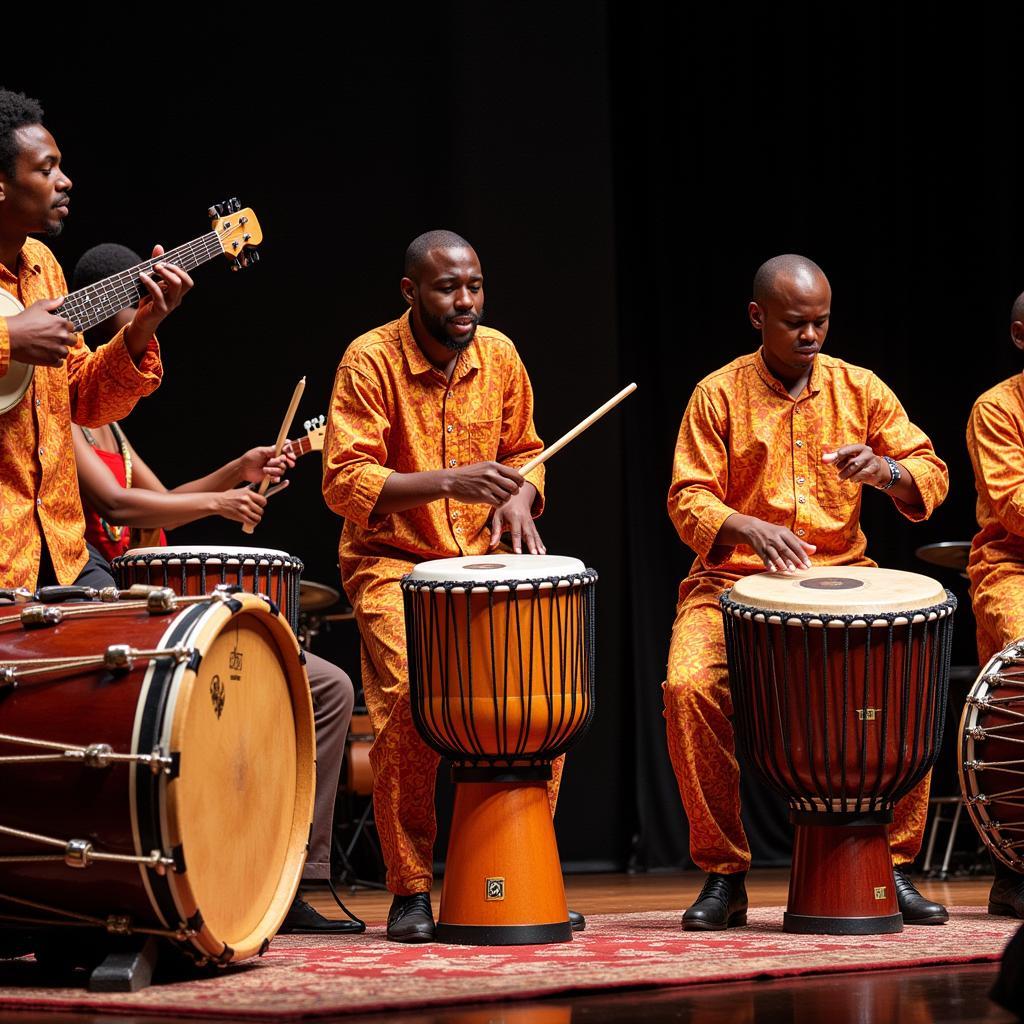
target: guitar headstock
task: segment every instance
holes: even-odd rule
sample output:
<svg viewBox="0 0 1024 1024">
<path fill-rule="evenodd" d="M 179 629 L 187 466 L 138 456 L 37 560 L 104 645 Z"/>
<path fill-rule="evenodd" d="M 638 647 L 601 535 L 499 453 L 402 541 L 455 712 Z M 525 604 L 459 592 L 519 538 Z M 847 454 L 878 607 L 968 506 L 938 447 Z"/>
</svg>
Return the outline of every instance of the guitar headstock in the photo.
<svg viewBox="0 0 1024 1024">
<path fill-rule="evenodd" d="M 238 270 L 258 262 L 259 254 L 255 248 L 261 242 L 263 237 L 261 228 L 254 212 L 249 208 L 241 208 L 239 201 L 233 198 L 210 208 L 209 213 L 212 219 L 212 228 L 216 233 L 225 255 L 233 261 L 232 270 Z"/>
<path fill-rule="evenodd" d="M 307 439 L 311 450 L 317 450 L 322 451 L 324 447 L 324 439 L 326 430 L 325 421 L 325 415 L 321 415 L 303 423 L 307 431 Z"/>
</svg>

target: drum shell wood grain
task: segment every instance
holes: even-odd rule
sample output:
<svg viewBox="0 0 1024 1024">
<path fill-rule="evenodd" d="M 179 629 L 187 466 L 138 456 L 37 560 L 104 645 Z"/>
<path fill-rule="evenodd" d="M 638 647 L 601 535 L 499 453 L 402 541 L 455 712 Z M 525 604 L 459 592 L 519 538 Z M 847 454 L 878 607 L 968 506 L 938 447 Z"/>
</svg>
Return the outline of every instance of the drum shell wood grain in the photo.
<svg viewBox="0 0 1024 1024">
<path fill-rule="evenodd" d="M 592 583 L 566 586 L 493 591 L 428 589 L 406 590 L 407 629 L 410 640 L 410 660 L 415 669 L 414 710 L 426 741 L 452 759 L 495 758 L 510 762 L 555 757 L 586 729 L 593 711 Z"/>
<path fill-rule="evenodd" d="M 244 849 L 267 831 L 277 853 L 256 869 L 262 889 L 273 894 L 256 909 L 238 907 L 239 915 L 260 919 L 260 934 L 224 935 L 210 927 L 211 909 L 192 944 L 200 956 L 217 956 L 230 946 L 230 960 L 252 956 L 280 924 L 300 879 L 312 810 L 315 739 L 307 684 L 293 636 L 281 618 L 271 615 L 264 600 L 240 595 L 231 614 L 221 602 L 205 602 L 165 616 L 112 605 L 91 607 L 89 615 L 71 618 L 70 609 L 83 610 L 84 605 L 67 605 L 68 617 L 55 627 L 31 631 L 14 622 L 0 626 L 0 663 L 16 665 L 27 658 L 99 655 L 111 644 L 127 644 L 142 651 L 160 648 L 162 638 L 189 617 L 188 642 L 206 654 L 206 666 L 181 664 L 163 691 L 156 690 L 149 657 L 138 658 L 130 670 L 87 669 L 28 679 L 0 696 L 0 732 L 67 744 L 108 743 L 115 753 L 131 753 L 150 728 L 142 724 L 161 694 L 162 731 L 179 740 L 181 775 L 169 779 L 121 762 L 94 769 L 64 761 L 0 766 L 6 786 L 0 824 L 64 840 L 85 838 L 99 851 L 129 855 L 148 854 L 152 847 L 136 848 L 136 832 L 154 828 L 162 854 L 171 855 L 179 841 L 186 871 L 166 873 L 170 896 L 163 901 L 164 920 L 147 887 L 161 885 L 148 868 L 95 861 L 86 868 L 70 868 L 63 861 L 0 863 L 0 891 L 92 916 L 129 915 L 136 926 L 174 930 L 187 916 L 195 892 L 211 889 L 209 878 L 241 860 L 257 860 Z M 206 687 L 215 649 L 240 629 L 268 646 L 277 667 L 270 673 L 259 671 L 259 684 L 252 693 L 228 690 L 228 700 L 245 703 L 248 715 L 260 715 L 260 691 L 265 686 L 277 695 L 272 706 L 292 709 L 290 744 L 245 767 L 247 772 L 292 773 L 278 820 L 255 822 L 248 835 L 223 836 L 222 855 L 213 862 L 186 838 L 219 826 L 198 820 L 205 810 L 195 791 L 208 791 L 211 816 L 221 799 L 216 771 L 204 782 L 205 765 L 218 763 L 216 751 L 190 744 L 189 701 L 211 702 Z M 61 853 L 14 837 L 0 837 L 0 854 Z M 36 749 L 2 742 L 3 755 L 37 753 Z M 19 911 L 0 900 L 0 912 L 39 916 L 27 908 Z M 286 724 L 276 718 L 264 726 L 281 736 Z M 139 797 L 138 777 L 143 788 L 152 787 L 153 799 Z"/>
<path fill-rule="evenodd" d="M 734 655 L 745 692 L 734 696 L 745 740 L 760 772 L 798 808 L 843 811 L 864 811 L 888 806 L 909 789 L 938 755 L 948 656 L 928 622 L 909 622 L 894 627 L 890 642 L 887 625 L 842 628 L 732 616 L 731 626 L 737 642 Z"/>
<path fill-rule="evenodd" d="M 374 740 L 374 734 L 369 715 L 364 713 L 355 713 L 352 717 L 346 741 L 345 766 L 343 774 L 345 790 L 355 795 L 370 796 L 373 791 L 373 772 L 370 760 L 370 753 Z"/>
<path fill-rule="evenodd" d="M 181 596 L 200 596 L 210 593 L 219 585 L 239 586 L 245 592 L 267 595 L 276 605 L 294 632 L 298 634 L 299 586 L 303 565 L 298 559 L 273 553 L 255 558 L 223 557 L 210 557 L 203 561 L 199 556 L 216 555 L 215 549 L 203 552 L 169 548 L 167 556 L 162 559 L 144 556 L 131 550 L 113 559 L 111 565 L 118 585 L 125 589 L 137 583 L 168 587 Z"/>
</svg>

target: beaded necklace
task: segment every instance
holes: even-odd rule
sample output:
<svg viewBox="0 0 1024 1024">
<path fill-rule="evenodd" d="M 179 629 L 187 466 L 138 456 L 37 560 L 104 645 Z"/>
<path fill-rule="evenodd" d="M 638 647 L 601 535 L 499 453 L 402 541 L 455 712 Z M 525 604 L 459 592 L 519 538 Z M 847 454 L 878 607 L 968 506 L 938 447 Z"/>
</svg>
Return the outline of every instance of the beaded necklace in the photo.
<svg viewBox="0 0 1024 1024">
<path fill-rule="evenodd" d="M 111 422 L 109 426 L 120 449 L 125 471 L 126 487 L 130 488 L 132 484 L 132 462 L 129 448 L 125 436 L 116 422 Z M 112 526 L 100 516 L 100 522 L 106 536 L 112 543 L 119 543 L 127 527 L 123 526 Z M 89 428 L 81 427 L 83 434 L 90 445 L 95 448 L 99 447 L 92 432 Z"/>
</svg>

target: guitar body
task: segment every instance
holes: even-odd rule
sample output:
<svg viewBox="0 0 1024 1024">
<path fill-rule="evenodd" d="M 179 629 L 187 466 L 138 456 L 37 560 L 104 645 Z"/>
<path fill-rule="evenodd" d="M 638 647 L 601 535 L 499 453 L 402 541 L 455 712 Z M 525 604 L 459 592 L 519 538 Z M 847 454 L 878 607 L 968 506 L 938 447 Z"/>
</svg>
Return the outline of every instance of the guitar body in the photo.
<svg viewBox="0 0 1024 1024">
<path fill-rule="evenodd" d="M 34 370 L 34 366 L 11 360 L 6 375 L 0 377 L 0 415 L 10 410 L 21 400 L 30 385 Z M 24 307 L 16 298 L 0 288 L 0 317 L 12 317 L 23 311 Z"/>
</svg>

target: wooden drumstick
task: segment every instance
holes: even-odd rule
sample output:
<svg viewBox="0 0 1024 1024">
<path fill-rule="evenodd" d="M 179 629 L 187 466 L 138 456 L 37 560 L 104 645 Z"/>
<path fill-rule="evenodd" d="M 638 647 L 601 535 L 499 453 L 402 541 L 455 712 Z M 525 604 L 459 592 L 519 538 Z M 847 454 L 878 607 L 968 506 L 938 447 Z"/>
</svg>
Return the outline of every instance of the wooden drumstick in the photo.
<svg viewBox="0 0 1024 1024">
<path fill-rule="evenodd" d="M 564 447 L 592 425 L 634 391 L 637 387 L 636 383 L 631 383 L 560 438 L 536 457 L 519 469 L 519 473 L 524 477 L 530 472 Z"/>
<path fill-rule="evenodd" d="M 291 400 L 280 429 L 275 445 L 274 457 L 280 455 L 285 443 L 306 384 L 306 379 L 304 375 L 297 384 L 293 393 Z M 270 478 L 265 474 L 257 490 L 260 495 L 265 493 L 270 483 Z M 249 524 L 243 524 L 243 533 L 253 534 L 255 527 Z"/>
</svg>

